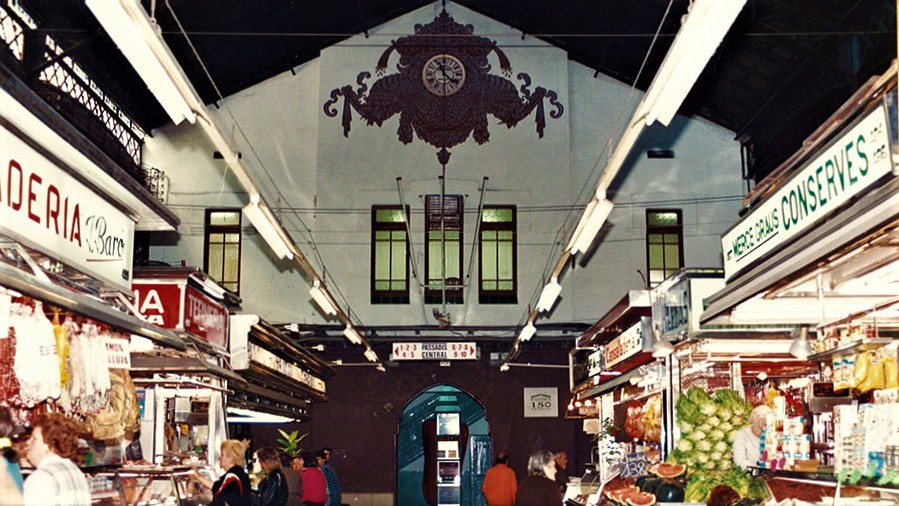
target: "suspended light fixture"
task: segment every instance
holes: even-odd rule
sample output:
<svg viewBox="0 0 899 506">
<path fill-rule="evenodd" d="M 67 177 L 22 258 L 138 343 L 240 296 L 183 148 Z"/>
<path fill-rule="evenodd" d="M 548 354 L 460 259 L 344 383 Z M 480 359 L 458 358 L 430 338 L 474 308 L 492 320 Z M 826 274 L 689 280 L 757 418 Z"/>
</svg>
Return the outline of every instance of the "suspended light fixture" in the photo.
<svg viewBox="0 0 899 506">
<path fill-rule="evenodd" d="M 634 116 L 644 119 L 646 126 L 658 121 L 667 127 L 689 92 L 742 9 L 747 0 L 693 0 L 689 6 L 687 15 L 665 58 Z"/>
<path fill-rule="evenodd" d="M 610 214 L 614 206 L 612 202 L 605 198 L 605 192 L 600 192 L 601 195 L 591 201 L 586 208 L 579 224 L 569 243 L 569 248 L 572 255 L 587 251 Z"/>
<path fill-rule="evenodd" d="M 510 367 L 508 363 L 503 363 L 500 367 L 500 371 L 502 372 L 506 372 L 509 371 Z"/>
<path fill-rule="evenodd" d="M 801 360 L 807 359 L 813 352 L 809 341 L 808 340 L 808 326 L 805 325 L 801 326 L 797 337 L 790 346 L 789 354 Z"/>
<path fill-rule="evenodd" d="M 324 313 L 328 315 L 337 315 L 337 308 L 332 302 L 326 290 L 322 286 L 320 280 L 316 278 L 309 292 L 313 299 Z"/>
<path fill-rule="evenodd" d="M 284 232 L 282 227 L 276 225 L 277 219 L 263 202 L 260 201 L 258 195 L 251 199 L 251 202 L 243 208 L 243 212 L 257 231 L 262 237 L 279 259 L 293 259 L 294 256 L 291 245 L 291 241 Z"/>
<path fill-rule="evenodd" d="M 553 276 L 548 284 L 543 288 L 536 307 L 539 312 L 548 312 L 554 305 L 560 293 L 562 288 L 558 281 L 557 277 Z"/>
<path fill-rule="evenodd" d="M 532 322 L 528 322 L 522 329 L 519 335 L 518 340 L 522 342 L 525 342 L 530 340 L 536 332 L 536 328 Z"/>
<path fill-rule="evenodd" d="M 348 323 L 343 332 L 344 336 L 353 344 L 362 344 L 362 340 L 360 335 L 356 329 L 349 324 Z"/>
<path fill-rule="evenodd" d="M 158 27 L 137 0 L 86 0 L 87 6 L 137 72 L 174 123 L 178 124 L 185 120 L 192 124 L 196 122 L 196 114 L 192 104 L 197 95 L 180 68 L 172 68 L 165 63 L 175 59 L 168 47 L 161 39 Z"/>
<path fill-rule="evenodd" d="M 378 361 L 378 357 L 376 353 L 370 348 L 369 349 L 368 347 L 364 353 L 365 358 L 369 361 L 372 362 L 376 362 Z"/>
</svg>

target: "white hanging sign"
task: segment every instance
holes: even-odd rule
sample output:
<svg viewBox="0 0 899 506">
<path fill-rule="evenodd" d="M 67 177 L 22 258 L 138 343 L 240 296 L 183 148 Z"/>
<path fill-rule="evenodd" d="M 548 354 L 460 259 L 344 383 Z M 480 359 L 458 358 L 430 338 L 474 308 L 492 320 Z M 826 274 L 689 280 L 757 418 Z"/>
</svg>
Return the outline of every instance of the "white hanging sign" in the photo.
<svg viewBox="0 0 899 506">
<path fill-rule="evenodd" d="M 393 343 L 392 348 L 391 360 L 477 360 L 477 348 L 475 342 L 426 342 L 424 343 Z"/>
<path fill-rule="evenodd" d="M 864 191 L 893 169 L 890 157 L 886 110 L 882 105 L 873 109 L 857 124 L 843 133 L 767 197 L 748 214 L 722 236 L 722 246 L 724 257 L 725 279 L 730 279 L 755 261 L 819 222 L 833 211 Z"/>
<path fill-rule="evenodd" d="M 558 398 L 558 393 L 557 388 L 524 388 L 524 417 L 559 417 Z"/>
<path fill-rule="evenodd" d="M 120 338 L 106 337 L 105 341 L 107 353 L 107 360 L 108 368 L 113 369 L 131 369 L 130 352 L 130 344 L 128 339 Z"/>
<path fill-rule="evenodd" d="M 135 221 L 57 165 L 36 149 L 6 128 L 0 127 L 0 233 L 51 258 L 69 265 L 126 293 L 130 292 Z"/>
</svg>

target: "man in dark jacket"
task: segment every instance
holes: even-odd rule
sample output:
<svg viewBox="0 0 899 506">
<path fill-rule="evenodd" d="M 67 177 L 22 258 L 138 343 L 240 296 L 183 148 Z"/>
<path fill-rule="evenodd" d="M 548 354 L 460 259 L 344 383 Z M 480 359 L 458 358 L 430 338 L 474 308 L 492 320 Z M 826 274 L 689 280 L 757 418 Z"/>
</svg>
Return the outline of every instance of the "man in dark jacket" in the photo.
<svg viewBox="0 0 899 506">
<path fill-rule="evenodd" d="M 285 506 L 287 502 L 289 493 L 287 481 L 284 473 L 281 468 L 281 463 L 277 451 L 271 448 L 263 448 L 255 452 L 260 465 L 267 474 L 265 478 L 259 483 L 257 504 L 264 506 Z"/>
</svg>

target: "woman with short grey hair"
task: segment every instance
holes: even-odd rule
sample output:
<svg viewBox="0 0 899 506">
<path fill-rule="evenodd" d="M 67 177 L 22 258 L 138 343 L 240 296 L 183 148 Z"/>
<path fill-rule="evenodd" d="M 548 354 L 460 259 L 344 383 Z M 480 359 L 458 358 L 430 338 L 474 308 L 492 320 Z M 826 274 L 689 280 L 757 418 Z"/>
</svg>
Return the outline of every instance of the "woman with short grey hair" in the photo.
<svg viewBox="0 0 899 506">
<path fill-rule="evenodd" d="M 555 482 L 556 468 L 554 453 L 540 449 L 531 454 L 528 464 L 528 477 L 519 485 L 515 506 L 558 506 L 562 504 L 562 498 L 559 487 Z"/>
</svg>

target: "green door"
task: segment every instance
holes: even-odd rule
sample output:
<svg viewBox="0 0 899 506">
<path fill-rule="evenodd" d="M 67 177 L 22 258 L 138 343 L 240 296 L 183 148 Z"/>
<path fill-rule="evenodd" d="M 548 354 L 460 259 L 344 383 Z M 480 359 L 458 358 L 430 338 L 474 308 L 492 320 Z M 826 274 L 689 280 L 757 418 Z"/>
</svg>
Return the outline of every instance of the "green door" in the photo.
<svg viewBox="0 0 899 506">
<path fill-rule="evenodd" d="M 481 506 L 486 505 L 480 489 L 491 460 L 492 445 L 483 405 L 471 395 L 451 385 L 435 385 L 419 393 L 405 405 L 396 438 L 397 459 L 396 504 L 404 506 L 437 506 L 447 504 Z M 458 430 L 446 429 L 445 420 L 458 420 Z M 453 481 L 453 474 L 458 467 L 458 476 Z"/>
</svg>

